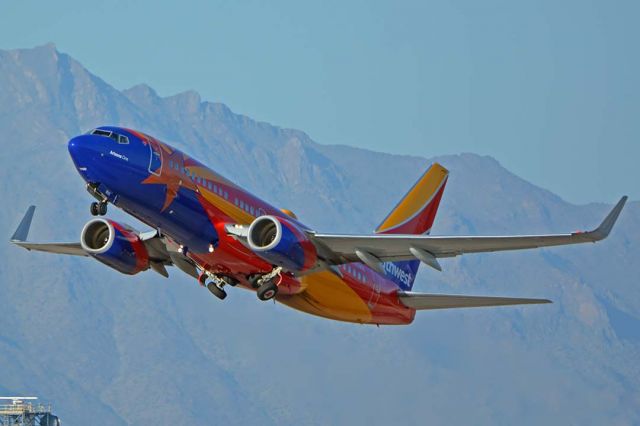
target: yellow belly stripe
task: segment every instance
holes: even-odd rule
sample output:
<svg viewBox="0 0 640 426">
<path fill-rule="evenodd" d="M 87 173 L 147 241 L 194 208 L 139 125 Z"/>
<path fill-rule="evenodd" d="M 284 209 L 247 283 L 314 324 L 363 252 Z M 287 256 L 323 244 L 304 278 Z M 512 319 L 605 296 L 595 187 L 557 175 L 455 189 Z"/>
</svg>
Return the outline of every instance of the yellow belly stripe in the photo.
<svg viewBox="0 0 640 426">
<path fill-rule="evenodd" d="M 366 323 L 371 321 L 371 313 L 367 305 L 358 294 L 341 279 L 332 273 L 324 271 L 309 275 L 302 278 L 302 285 L 307 289 L 301 293 L 283 298 L 281 302 L 291 307 L 311 314 L 344 321 L 359 322 Z"/>
</svg>

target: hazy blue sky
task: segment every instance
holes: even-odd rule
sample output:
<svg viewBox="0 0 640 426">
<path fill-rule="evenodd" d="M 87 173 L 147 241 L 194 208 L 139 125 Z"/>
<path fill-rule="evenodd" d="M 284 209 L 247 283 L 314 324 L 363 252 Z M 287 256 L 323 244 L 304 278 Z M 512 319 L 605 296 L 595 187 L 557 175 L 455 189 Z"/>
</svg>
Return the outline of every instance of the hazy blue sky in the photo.
<svg viewBox="0 0 640 426">
<path fill-rule="evenodd" d="M 164 96 L 195 88 L 205 99 L 224 102 L 237 112 L 282 126 L 302 129 L 319 143 L 355 145 L 381 151 L 429 156 L 467 151 L 492 155 L 517 174 L 574 202 L 613 201 L 624 192 L 639 200 L 640 112 L 639 1 L 564 1 L 378 1 L 326 2 L 274 1 L 174 2 L 173 6 L 154 1 L 67 1 L 45 2 L 6 0 L 0 2 L 0 48 L 30 47 L 52 41 L 62 51 L 71 54 L 91 70 L 121 90 L 144 81 Z"/>
</svg>

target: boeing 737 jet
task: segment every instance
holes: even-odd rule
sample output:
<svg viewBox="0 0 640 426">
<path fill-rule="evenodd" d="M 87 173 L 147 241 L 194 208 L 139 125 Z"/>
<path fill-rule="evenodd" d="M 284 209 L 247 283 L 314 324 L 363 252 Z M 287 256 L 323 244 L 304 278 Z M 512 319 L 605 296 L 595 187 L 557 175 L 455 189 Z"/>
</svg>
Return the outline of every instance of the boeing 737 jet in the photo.
<svg viewBox="0 0 640 426">
<path fill-rule="evenodd" d="M 78 172 L 85 181 L 87 190 L 97 200 L 89 206 L 93 217 L 82 229 L 79 243 L 44 243 L 26 242 L 35 207 L 29 207 L 10 242 L 30 250 L 91 257 L 128 276 L 150 269 L 168 278 L 167 266 L 173 266 L 190 275 L 219 299 L 225 299 L 229 287 L 240 287 L 255 291 L 261 301 L 273 299 L 297 310 L 335 320 L 372 324 L 410 324 L 417 310 L 448 308 L 549 303 L 544 299 L 489 297 L 417 293 L 412 289 L 420 263 L 441 271 L 439 259 L 470 253 L 525 249 L 600 241 L 608 236 L 628 197 L 622 198 L 599 226 L 594 231 L 547 235 L 499 236 L 429 236 L 448 177 L 448 171 L 439 164 L 432 164 L 371 235 L 344 235 L 320 233 L 306 226 L 290 211 L 277 208 L 254 196 L 186 154 L 144 133 L 120 127 L 100 127 L 69 140 L 68 149 Z M 148 225 L 152 231 L 139 232 L 124 224 L 104 218 L 110 203 Z"/>
</svg>

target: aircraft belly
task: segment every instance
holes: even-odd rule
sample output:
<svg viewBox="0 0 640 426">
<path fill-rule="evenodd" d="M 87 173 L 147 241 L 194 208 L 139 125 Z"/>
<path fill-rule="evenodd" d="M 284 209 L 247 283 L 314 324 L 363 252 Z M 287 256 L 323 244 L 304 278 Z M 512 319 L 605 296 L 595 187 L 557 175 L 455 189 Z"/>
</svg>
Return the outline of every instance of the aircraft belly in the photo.
<svg viewBox="0 0 640 426">
<path fill-rule="evenodd" d="M 250 274 L 268 271 L 270 266 L 238 242 L 225 235 L 225 230 L 216 225 L 227 223 L 249 224 L 255 218 L 231 202 L 201 187 L 197 192 L 182 188 L 165 211 L 160 211 L 160 205 L 165 194 L 163 189 L 149 185 L 135 198 L 121 197 L 118 204 L 130 213 L 164 232 L 178 242 L 188 247 L 192 257 L 201 265 L 213 271 L 235 277 L 245 288 L 251 288 L 245 278 Z M 406 312 L 399 312 L 393 304 L 385 302 L 385 296 L 361 283 L 347 281 L 328 271 L 322 271 L 283 283 L 278 301 L 292 308 L 314 315 L 341 321 L 374 324 L 406 324 Z M 209 252 L 208 247 L 211 242 L 216 242 L 214 253 Z"/>
<path fill-rule="evenodd" d="M 323 317 L 339 320 L 361 323 L 369 323 L 372 317 L 372 313 L 364 300 L 344 281 L 332 273 L 328 272 L 320 272 L 302 277 L 302 287 L 306 289 L 298 294 L 279 298 L 280 302 L 295 309 Z"/>
</svg>

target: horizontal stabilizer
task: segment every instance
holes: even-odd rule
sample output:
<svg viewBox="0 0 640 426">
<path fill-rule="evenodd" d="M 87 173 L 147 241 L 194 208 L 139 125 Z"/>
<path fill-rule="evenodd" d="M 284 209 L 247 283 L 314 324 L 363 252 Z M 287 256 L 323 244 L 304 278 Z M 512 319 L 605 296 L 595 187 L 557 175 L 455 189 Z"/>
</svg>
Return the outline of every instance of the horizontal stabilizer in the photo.
<svg viewBox="0 0 640 426">
<path fill-rule="evenodd" d="M 500 306 L 527 304 L 538 304 L 553 303 L 549 300 L 545 299 L 516 298 L 498 297 L 470 296 L 458 295 L 429 294 L 412 292 L 399 292 L 398 296 L 402 304 L 410 308 L 418 310 L 477 307 Z"/>
</svg>

